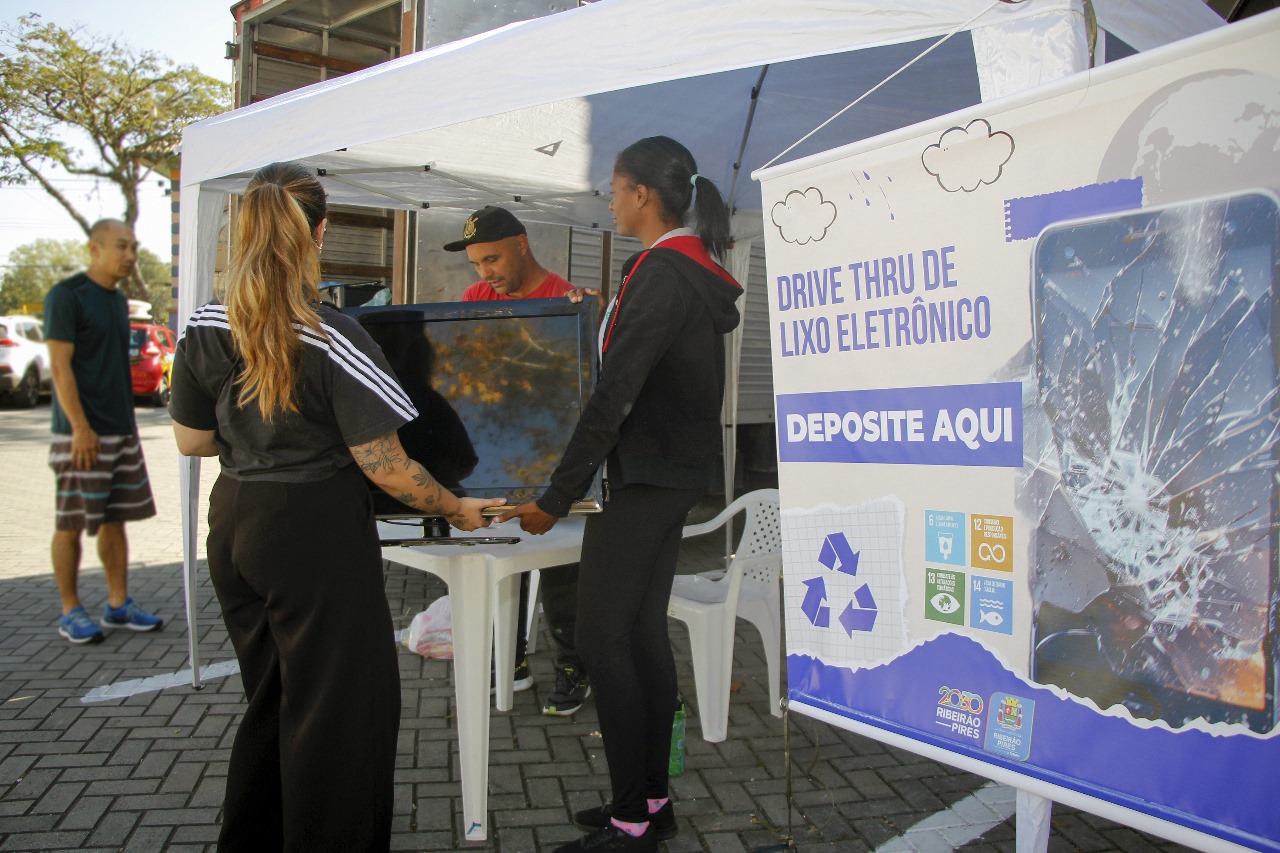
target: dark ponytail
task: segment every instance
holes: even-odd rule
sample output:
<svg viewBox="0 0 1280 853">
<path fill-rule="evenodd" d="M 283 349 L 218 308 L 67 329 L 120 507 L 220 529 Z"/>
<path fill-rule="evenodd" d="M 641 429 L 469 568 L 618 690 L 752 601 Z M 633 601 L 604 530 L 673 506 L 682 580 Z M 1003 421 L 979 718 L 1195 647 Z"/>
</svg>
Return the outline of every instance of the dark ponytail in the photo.
<svg viewBox="0 0 1280 853">
<path fill-rule="evenodd" d="M 693 156 L 682 144 L 666 136 L 656 136 L 643 139 L 629 146 L 618 155 L 614 170 L 634 183 L 648 187 L 659 199 L 664 220 L 676 226 L 684 224 L 686 213 L 693 204 L 695 217 L 695 230 L 711 254 L 722 260 L 730 245 L 729 214 L 723 198 L 713 181 L 698 174 Z"/>
</svg>

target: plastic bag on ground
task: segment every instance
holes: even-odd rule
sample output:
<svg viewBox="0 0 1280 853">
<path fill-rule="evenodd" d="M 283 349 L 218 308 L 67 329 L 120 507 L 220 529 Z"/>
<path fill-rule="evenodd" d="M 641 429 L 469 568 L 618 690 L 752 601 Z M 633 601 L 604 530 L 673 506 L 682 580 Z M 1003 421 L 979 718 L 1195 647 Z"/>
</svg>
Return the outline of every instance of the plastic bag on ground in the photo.
<svg viewBox="0 0 1280 853">
<path fill-rule="evenodd" d="M 411 650 L 425 657 L 438 659 L 449 660 L 453 658 L 451 622 L 451 609 L 448 595 L 444 595 L 432 602 L 427 609 L 417 614 L 413 619 L 405 639 L 405 645 Z"/>
</svg>

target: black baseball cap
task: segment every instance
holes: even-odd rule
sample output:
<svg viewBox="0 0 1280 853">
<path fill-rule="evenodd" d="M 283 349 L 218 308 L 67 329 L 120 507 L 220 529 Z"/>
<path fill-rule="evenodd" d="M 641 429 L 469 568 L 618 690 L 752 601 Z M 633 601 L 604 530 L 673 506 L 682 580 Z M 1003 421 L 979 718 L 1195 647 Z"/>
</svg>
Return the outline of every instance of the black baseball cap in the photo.
<svg viewBox="0 0 1280 853">
<path fill-rule="evenodd" d="M 495 206 L 487 206 L 472 214 L 465 222 L 463 230 L 463 239 L 445 244 L 442 249 L 451 252 L 463 251 L 468 245 L 493 242 L 506 238 L 527 234 L 525 226 L 507 209 Z"/>
</svg>

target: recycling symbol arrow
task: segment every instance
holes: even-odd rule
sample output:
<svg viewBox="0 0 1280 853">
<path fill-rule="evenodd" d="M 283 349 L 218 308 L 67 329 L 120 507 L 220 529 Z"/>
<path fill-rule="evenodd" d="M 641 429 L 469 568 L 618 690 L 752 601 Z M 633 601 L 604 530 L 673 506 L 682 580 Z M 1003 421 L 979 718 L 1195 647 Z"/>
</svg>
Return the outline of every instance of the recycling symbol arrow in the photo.
<svg viewBox="0 0 1280 853">
<path fill-rule="evenodd" d="M 817 627 L 828 628 L 830 619 L 830 608 L 824 603 L 826 599 L 825 580 L 819 576 L 802 582 L 808 588 L 801 608 L 811 623 Z"/>
<path fill-rule="evenodd" d="M 869 585 L 863 583 L 855 592 L 853 601 L 849 602 L 839 618 L 840 623 L 851 638 L 854 631 L 870 632 L 874 629 L 874 625 L 878 614 L 878 609 Z M 854 607 L 855 600 L 858 606 Z"/>
<path fill-rule="evenodd" d="M 850 638 L 854 632 L 869 632 L 873 631 L 878 612 L 878 608 L 868 583 L 862 583 L 855 591 L 852 599 L 848 601 L 838 617 L 838 622 Z M 861 551 L 854 551 L 842 531 L 827 535 L 817 560 L 828 570 L 857 577 Z M 830 607 L 827 603 L 827 593 L 824 577 L 819 575 L 802 582 L 808 588 L 800 609 L 815 627 L 830 628 Z"/>
</svg>

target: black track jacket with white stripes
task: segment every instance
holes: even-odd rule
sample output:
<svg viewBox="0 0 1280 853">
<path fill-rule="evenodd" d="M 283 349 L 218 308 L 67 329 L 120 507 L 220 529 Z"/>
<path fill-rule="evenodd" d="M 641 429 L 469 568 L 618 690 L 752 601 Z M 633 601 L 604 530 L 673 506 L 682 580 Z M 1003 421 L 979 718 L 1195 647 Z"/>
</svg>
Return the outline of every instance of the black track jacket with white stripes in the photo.
<svg viewBox="0 0 1280 853">
<path fill-rule="evenodd" d="M 265 422 L 255 402 L 242 409 L 236 403 L 241 365 L 235 352 L 224 306 L 213 301 L 195 312 L 178 344 L 173 369 L 170 415 L 175 422 L 194 429 L 214 431 L 223 473 L 233 478 L 294 482 L 317 482 L 354 463 L 348 448 L 393 432 L 418 414 L 376 344 L 357 322 L 324 304 L 318 307 L 324 337 L 303 326 L 294 325 L 305 347 L 297 389 L 298 412 L 277 412 L 272 423 Z"/>
</svg>

